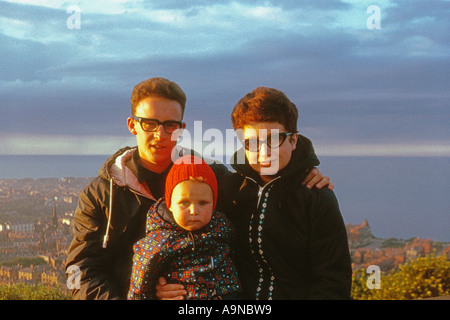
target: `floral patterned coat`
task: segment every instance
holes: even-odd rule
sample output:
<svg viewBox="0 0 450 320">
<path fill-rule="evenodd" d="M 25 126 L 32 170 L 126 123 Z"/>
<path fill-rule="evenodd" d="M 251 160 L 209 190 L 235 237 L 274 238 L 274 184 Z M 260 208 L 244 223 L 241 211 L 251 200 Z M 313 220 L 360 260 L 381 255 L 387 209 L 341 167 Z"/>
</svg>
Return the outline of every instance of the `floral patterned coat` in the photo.
<svg viewBox="0 0 450 320">
<path fill-rule="evenodd" d="M 165 277 L 168 283 L 179 283 L 184 285 L 187 292 L 186 299 L 221 299 L 228 295 L 239 291 L 239 282 L 236 270 L 232 261 L 230 248 L 233 234 L 231 224 L 225 216 L 219 212 L 215 211 L 208 225 L 199 230 L 191 232 L 183 229 L 176 224 L 171 213 L 167 208 L 162 198 L 149 209 L 147 220 L 147 235 L 134 245 L 133 266 L 128 296 L 129 300 L 137 300 L 156 299 L 155 288 L 159 277 Z"/>
</svg>

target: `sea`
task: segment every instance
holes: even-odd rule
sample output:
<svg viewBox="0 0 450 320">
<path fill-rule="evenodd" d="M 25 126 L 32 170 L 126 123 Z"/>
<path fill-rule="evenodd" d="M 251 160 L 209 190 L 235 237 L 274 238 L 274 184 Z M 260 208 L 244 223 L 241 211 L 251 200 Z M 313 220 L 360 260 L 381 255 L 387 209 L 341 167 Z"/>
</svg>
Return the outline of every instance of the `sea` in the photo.
<svg viewBox="0 0 450 320">
<path fill-rule="evenodd" d="M 379 238 L 389 238 L 408 239 L 416 237 L 450 243 L 450 157 L 332 157 L 319 155 L 321 172 L 330 177 L 334 184 L 334 188 L 345 223 L 358 224 L 368 220 L 373 235 Z M 97 176 L 98 169 L 109 156 L 95 155 L 91 156 L 47 155 L 32 156 L 14 155 L 0 155 L 0 179 L 34 178 L 91 177 Z"/>
</svg>

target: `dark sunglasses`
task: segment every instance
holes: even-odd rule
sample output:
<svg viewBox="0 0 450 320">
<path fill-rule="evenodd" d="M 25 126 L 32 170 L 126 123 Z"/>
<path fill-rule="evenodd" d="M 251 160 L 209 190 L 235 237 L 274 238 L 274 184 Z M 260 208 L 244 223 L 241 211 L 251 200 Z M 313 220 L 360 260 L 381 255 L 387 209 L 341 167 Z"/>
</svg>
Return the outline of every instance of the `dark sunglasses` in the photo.
<svg viewBox="0 0 450 320">
<path fill-rule="evenodd" d="M 287 137 L 292 135 L 296 133 L 292 132 L 283 132 L 278 134 L 278 138 L 279 139 L 275 138 L 273 140 L 271 135 L 267 136 L 267 138 L 265 141 L 256 139 L 254 138 L 246 139 L 242 142 L 246 150 L 253 152 L 258 152 L 260 149 L 262 144 L 264 143 L 270 148 L 278 148 L 283 144 Z"/>
</svg>

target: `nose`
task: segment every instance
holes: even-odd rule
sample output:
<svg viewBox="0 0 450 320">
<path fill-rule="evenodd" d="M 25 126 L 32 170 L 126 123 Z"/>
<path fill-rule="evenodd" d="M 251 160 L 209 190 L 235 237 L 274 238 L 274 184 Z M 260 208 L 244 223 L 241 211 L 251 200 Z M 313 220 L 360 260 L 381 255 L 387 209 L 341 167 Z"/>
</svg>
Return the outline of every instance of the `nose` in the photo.
<svg viewBox="0 0 450 320">
<path fill-rule="evenodd" d="M 166 133 L 163 125 L 161 123 L 156 130 L 153 134 L 154 134 L 154 137 L 156 137 L 160 139 L 166 135 Z"/>
<path fill-rule="evenodd" d="M 271 151 L 269 147 L 267 146 L 267 142 L 260 142 L 260 149 L 258 155 L 258 159 L 261 163 L 262 162 L 269 159 L 271 155 Z"/>
<path fill-rule="evenodd" d="M 192 215 L 198 215 L 198 206 L 195 204 L 191 204 L 191 206 L 189 208 L 189 214 Z"/>
</svg>

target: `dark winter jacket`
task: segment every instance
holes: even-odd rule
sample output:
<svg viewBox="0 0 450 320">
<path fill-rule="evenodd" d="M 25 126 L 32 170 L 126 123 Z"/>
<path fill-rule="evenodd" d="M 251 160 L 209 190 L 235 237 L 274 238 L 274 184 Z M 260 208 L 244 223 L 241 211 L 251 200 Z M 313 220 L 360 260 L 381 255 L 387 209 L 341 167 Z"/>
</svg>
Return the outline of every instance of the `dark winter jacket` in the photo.
<svg viewBox="0 0 450 320">
<path fill-rule="evenodd" d="M 345 226 L 334 193 L 326 188 L 311 190 L 301 184 L 308 170 L 319 164 L 311 143 L 306 137 L 300 136 L 297 146 L 288 165 L 280 171 L 278 176 L 270 182 L 263 185 L 257 174 L 248 163 L 231 165 L 237 172 L 227 182 L 226 196 L 230 201 L 227 213 L 237 231 L 236 262 L 241 283 L 247 299 L 348 299 L 350 295 L 352 272 Z"/>
<path fill-rule="evenodd" d="M 128 298 L 134 300 L 156 299 L 155 288 L 159 277 L 163 277 L 170 283 L 176 283 L 183 284 L 188 293 L 185 299 L 222 299 L 239 291 L 239 285 L 237 272 L 232 262 L 230 247 L 232 243 L 233 233 L 231 225 L 227 218 L 218 211 L 214 211 L 210 223 L 197 231 L 187 231 L 176 224 L 171 213 L 167 208 L 164 200 L 160 199 L 149 211 L 147 221 L 147 235 L 134 246 L 133 266 L 129 293 Z"/>
<path fill-rule="evenodd" d="M 156 201 L 151 192 L 152 187 L 140 182 L 136 174 L 136 164 L 133 160 L 133 154 L 137 148 L 126 147 L 118 151 L 106 161 L 99 171 L 98 177 L 92 180 L 80 194 L 77 208 L 75 212 L 73 223 L 73 239 L 68 251 L 66 270 L 71 266 L 78 267 L 82 273 L 78 288 L 75 280 L 72 292 L 73 299 L 126 299 L 128 291 L 132 266 L 133 246 L 137 241 L 145 236 L 145 226 L 147 213 L 149 209 Z M 219 181 L 222 174 L 228 172 L 224 165 L 211 165 Z M 180 156 L 191 152 L 186 150 L 180 150 Z"/>
</svg>

